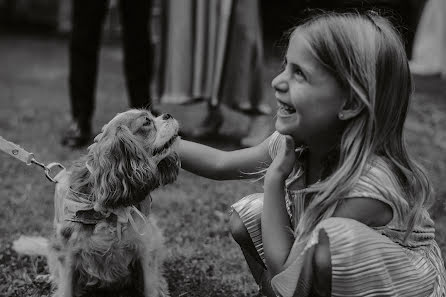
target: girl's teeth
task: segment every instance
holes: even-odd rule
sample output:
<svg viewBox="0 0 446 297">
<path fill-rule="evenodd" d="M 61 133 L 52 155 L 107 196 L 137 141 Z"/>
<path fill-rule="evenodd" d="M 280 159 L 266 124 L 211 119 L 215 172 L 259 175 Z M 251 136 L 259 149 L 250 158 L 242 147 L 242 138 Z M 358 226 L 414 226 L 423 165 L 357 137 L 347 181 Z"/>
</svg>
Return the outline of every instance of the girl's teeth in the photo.
<svg viewBox="0 0 446 297">
<path fill-rule="evenodd" d="M 280 102 L 278 103 L 279 107 L 279 111 L 282 113 L 286 114 L 290 114 L 295 112 L 295 109 L 288 105 L 284 104 Z"/>
</svg>

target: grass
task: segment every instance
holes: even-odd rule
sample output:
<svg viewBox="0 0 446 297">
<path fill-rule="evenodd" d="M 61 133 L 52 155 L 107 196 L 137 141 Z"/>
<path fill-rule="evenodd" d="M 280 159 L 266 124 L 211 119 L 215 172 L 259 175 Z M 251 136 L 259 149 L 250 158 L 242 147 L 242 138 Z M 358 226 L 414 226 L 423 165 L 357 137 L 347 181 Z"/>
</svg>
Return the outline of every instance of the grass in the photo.
<svg viewBox="0 0 446 297">
<path fill-rule="evenodd" d="M 176 183 L 153 193 L 155 213 L 164 232 L 169 255 L 165 268 L 172 296 L 255 296 L 256 287 L 239 249 L 230 237 L 228 229 L 228 211 L 231 204 L 247 194 L 262 191 L 261 184 L 244 181 L 216 182 L 182 171 Z M 85 151 L 72 151 L 59 145 L 59 137 L 69 117 L 69 105 L 67 87 L 67 49 L 65 40 L 7 36 L 2 38 L 0 49 L 2 64 L 0 71 L 0 135 L 34 153 L 38 160 L 46 163 L 57 161 L 67 166 Z M 50 294 L 50 287 L 46 277 L 48 270 L 44 259 L 40 257 L 20 257 L 11 250 L 11 242 L 21 234 L 49 236 L 52 228 L 52 198 L 54 185 L 46 180 L 39 168 L 27 166 L 4 154 L 0 154 L 0 296 L 44 296 Z M 446 186 L 443 181 L 446 177 L 446 91 L 438 78 L 416 78 L 417 90 L 407 123 L 407 135 L 410 151 L 427 168 L 436 189 L 438 200 L 431 211 L 437 223 L 437 240 L 446 256 L 446 221 L 444 205 L 446 194 Z M 127 103 L 121 65 L 121 56 L 119 47 L 108 45 L 102 50 L 94 126 L 97 130 L 118 112 L 127 109 Z M 247 132 L 248 118 L 225 109 L 226 120 L 223 129 L 224 138 L 210 144 L 226 150 L 237 148 L 237 139 Z M 176 117 L 186 129 L 197 124 L 203 115 L 204 105 L 188 106 L 161 106 Z M 268 70 L 265 80 L 270 80 L 280 63 L 274 51 L 268 58 Z M 268 88 L 269 82 L 265 81 L 267 96 L 272 94 Z"/>
</svg>

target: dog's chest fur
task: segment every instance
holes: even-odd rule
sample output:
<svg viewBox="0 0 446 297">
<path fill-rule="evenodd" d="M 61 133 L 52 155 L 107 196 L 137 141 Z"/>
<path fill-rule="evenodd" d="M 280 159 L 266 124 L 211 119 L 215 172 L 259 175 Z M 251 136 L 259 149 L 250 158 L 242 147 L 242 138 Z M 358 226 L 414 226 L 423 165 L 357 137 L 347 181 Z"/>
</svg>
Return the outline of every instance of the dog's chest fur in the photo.
<svg viewBox="0 0 446 297">
<path fill-rule="evenodd" d="M 87 286 L 80 276 L 79 271 L 75 271 L 73 277 L 74 284 L 73 289 L 73 297 L 144 297 L 144 282 L 142 269 L 140 261 L 135 261 L 131 263 L 129 268 L 130 274 L 126 279 L 119 282 L 113 284 L 109 284 L 105 287 L 97 286 Z"/>
</svg>

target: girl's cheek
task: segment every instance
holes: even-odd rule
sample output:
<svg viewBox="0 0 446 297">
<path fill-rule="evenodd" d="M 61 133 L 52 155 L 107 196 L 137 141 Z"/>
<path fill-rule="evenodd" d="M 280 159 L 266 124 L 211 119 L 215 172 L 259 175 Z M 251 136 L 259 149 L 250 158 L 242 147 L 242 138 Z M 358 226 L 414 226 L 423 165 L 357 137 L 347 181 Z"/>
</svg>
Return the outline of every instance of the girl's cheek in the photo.
<svg viewBox="0 0 446 297">
<path fill-rule="evenodd" d="M 290 98 L 293 105 L 297 105 L 302 104 L 307 96 L 307 95 L 304 89 L 301 87 L 297 85 L 290 88 Z"/>
</svg>

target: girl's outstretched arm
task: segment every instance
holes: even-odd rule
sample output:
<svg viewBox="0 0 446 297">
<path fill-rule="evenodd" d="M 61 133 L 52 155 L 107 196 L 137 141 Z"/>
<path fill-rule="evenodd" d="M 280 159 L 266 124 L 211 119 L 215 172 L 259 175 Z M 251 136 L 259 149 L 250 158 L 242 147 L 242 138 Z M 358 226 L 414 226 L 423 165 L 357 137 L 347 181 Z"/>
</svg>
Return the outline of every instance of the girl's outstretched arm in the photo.
<svg viewBox="0 0 446 297">
<path fill-rule="evenodd" d="M 268 152 L 269 137 L 259 145 L 249 148 L 232 151 L 223 151 L 204 145 L 184 140 L 180 140 L 179 151 L 183 169 L 204 177 L 216 180 L 223 180 L 240 179 L 255 178 L 259 176 L 255 173 L 267 168 L 272 161 Z"/>
</svg>

